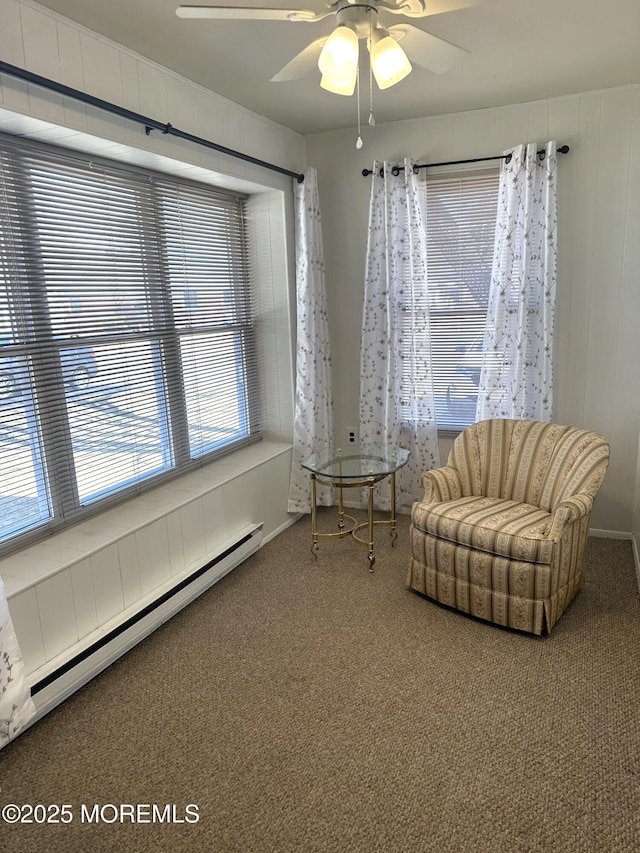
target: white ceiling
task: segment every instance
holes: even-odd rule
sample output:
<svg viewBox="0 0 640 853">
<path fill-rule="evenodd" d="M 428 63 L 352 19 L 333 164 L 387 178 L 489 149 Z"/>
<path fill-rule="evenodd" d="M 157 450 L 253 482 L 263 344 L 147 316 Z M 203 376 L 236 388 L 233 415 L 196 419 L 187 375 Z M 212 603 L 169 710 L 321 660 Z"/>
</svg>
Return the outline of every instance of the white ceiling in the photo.
<svg viewBox="0 0 640 853">
<path fill-rule="evenodd" d="M 374 87 L 374 110 L 377 123 L 541 99 L 640 82 L 640 0 L 476 0 L 477 4 L 413 20 L 390 15 L 389 23 L 410 22 L 469 51 L 467 59 L 452 71 L 438 76 L 417 66 L 405 80 L 382 93 Z M 312 40 L 329 34 L 336 24 L 333 16 L 316 23 L 183 20 L 174 15 L 178 0 L 38 0 L 44 5 L 253 111 L 304 134 L 355 126 L 357 110 L 356 100 L 322 91 L 317 68 L 305 78 L 285 83 L 270 83 L 270 78 Z M 274 6 L 320 11 L 327 8 L 324 0 L 189 0 L 200 4 Z M 368 72 L 363 75 L 362 113 L 369 116 Z M 425 0 L 431 9 L 457 5 L 453 0 Z"/>
</svg>

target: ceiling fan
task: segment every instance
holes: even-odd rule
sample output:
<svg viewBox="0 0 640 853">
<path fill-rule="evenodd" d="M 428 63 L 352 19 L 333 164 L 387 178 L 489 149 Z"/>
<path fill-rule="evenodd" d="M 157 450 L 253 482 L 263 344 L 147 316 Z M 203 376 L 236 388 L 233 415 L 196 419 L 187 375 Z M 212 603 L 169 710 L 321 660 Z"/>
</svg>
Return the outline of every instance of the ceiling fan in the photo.
<svg viewBox="0 0 640 853">
<path fill-rule="evenodd" d="M 370 54 L 370 69 L 380 89 L 385 89 L 405 78 L 412 69 L 409 59 L 424 68 L 439 74 L 451 69 L 466 57 L 467 51 L 409 23 L 386 25 L 385 16 L 396 15 L 415 19 L 476 5 L 479 0 L 433 0 L 427 8 L 423 0 L 334 0 L 327 2 L 327 10 L 317 13 L 311 10 L 217 5 L 181 5 L 176 10 L 177 17 L 198 19 L 277 21 L 300 23 L 315 23 L 335 14 L 337 27 L 329 34 L 314 40 L 270 79 L 274 82 L 290 81 L 303 76 L 319 65 L 322 75 L 321 86 L 329 91 L 343 95 L 353 94 L 358 74 L 360 40 L 365 40 Z"/>
</svg>

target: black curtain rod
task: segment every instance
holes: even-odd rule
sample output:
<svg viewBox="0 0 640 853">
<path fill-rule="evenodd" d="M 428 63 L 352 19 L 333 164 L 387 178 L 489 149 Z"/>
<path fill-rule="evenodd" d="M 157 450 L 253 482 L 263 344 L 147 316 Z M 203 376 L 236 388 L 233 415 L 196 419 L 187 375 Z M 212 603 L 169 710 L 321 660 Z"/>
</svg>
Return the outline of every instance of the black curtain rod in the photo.
<svg viewBox="0 0 640 853">
<path fill-rule="evenodd" d="M 238 159 L 294 178 L 301 184 L 304 180 L 304 175 L 267 162 L 180 130 L 174 127 L 169 123 L 165 124 L 65 85 L 33 73 L 0 60 L 0 72 L 83 102 L 131 121 L 144 125 L 147 136 L 155 129 L 165 134 L 172 135 Z"/>
<path fill-rule="evenodd" d="M 415 175 L 420 169 L 447 166 L 458 165 L 482 162 L 504 159 L 508 164 L 512 156 L 511 153 L 486 157 L 451 161 L 435 163 L 416 164 L 412 167 Z M 391 171 L 394 176 L 399 175 L 400 171 L 404 171 L 404 166 L 398 166 L 396 165 L 392 167 Z M 565 144 L 556 149 L 558 153 L 568 153 L 570 149 L 568 145 Z M 362 169 L 362 175 L 366 177 L 373 173 L 373 169 Z M 543 159 L 545 155 L 544 149 L 537 152 L 539 159 Z M 380 171 L 380 177 L 384 176 L 383 168 L 381 166 Z"/>
</svg>

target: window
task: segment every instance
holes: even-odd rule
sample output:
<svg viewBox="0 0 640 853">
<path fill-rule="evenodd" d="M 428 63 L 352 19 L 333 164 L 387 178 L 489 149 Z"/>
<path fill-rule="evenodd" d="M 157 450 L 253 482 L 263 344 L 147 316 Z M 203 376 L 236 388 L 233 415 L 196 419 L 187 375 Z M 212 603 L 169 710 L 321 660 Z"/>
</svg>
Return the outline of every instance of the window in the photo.
<svg viewBox="0 0 640 853">
<path fill-rule="evenodd" d="M 485 324 L 493 254 L 499 179 L 498 170 L 443 176 L 428 176 L 426 181 L 427 237 L 427 293 L 421 297 L 428 299 L 430 323 L 430 342 L 437 422 L 439 429 L 459 431 L 474 422 L 480 371 L 482 342 Z"/>
<path fill-rule="evenodd" d="M 259 435 L 258 386 L 247 255 L 243 199 L 215 189 L 50 148 L 0 136 L 0 544 L 37 531 L 53 529 L 115 499 L 121 499 Z"/>
</svg>

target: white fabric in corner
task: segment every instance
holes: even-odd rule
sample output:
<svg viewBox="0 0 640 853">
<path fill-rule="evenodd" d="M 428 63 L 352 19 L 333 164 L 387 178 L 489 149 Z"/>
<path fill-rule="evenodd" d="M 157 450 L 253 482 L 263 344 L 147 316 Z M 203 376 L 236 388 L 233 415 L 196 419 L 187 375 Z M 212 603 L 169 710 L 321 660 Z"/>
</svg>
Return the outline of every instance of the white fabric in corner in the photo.
<svg viewBox="0 0 640 853">
<path fill-rule="evenodd" d="M 483 358 L 478 391 L 476 419 L 506 418 L 527 419 L 548 422 L 553 419 L 553 335 L 555 319 L 557 258 L 557 161 L 556 142 L 551 140 L 539 154 L 537 143 L 522 144 L 505 152 L 500 179 L 493 265 L 489 293 L 486 327 L 483 344 Z"/>
<path fill-rule="evenodd" d="M 308 168 L 304 174 L 304 182 L 295 184 L 296 244 L 296 293 L 297 315 L 296 354 L 296 391 L 294 425 L 293 458 L 288 507 L 289 512 L 310 512 L 311 504 L 309 475 L 300 464 L 313 453 L 330 451 L 333 445 L 333 410 L 331 376 L 331 362 L 321 217 L 316 169 Z M 317 503 L 328 507 L 334 503 L 333 488 L 317 485 Z"/>
<path fill-rule="evenodd" d="M 24 675 L 24 664 L 6 599 L 3 582 L 0 577 L 0 749 L 10 741 L 32 718 L 36 713 Z"/>
<path fill-rule="evenodd" d="M 395 175 L 392 163 L 374 161 L 371 190 L 362 323 L 360 393 L 360 440 L 363 445 L 383 445 L 411 450 L 410 460 L 397 474 L 398 499 L 401 506 L 423 497 L 422 473 L 440 465 L 430 349 L 430 321 L 426 285 L 427 256 L 424 178 L 414 172 L 413 161 L 406 159 Z M 387 478 L 375 490 L 375 507 L 386 510 L 390 508 L 390 482 Z"/>
</svg>

